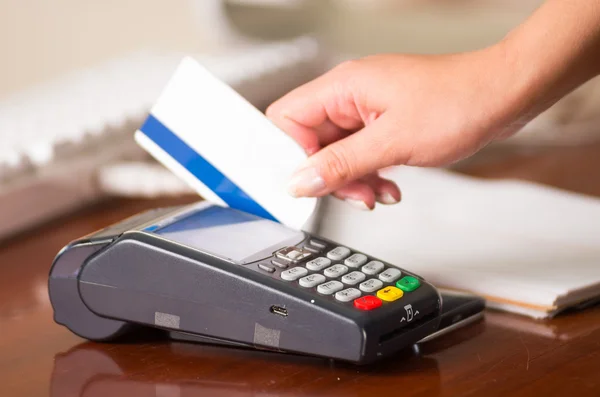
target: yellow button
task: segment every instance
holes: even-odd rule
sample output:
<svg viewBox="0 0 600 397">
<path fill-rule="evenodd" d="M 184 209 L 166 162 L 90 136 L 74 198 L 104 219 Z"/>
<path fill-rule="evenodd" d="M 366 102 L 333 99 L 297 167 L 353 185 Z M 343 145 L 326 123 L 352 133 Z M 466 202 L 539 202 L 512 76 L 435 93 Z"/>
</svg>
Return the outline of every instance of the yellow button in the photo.
<svg viewBox="0 0 600 397">
<path fill-rule="evenodd" d="M 377 293 L 377 297 L 385 301 L 391 302 L 401 298 L 403 295 L 403 291 L 393 286 L 389 286 L 378 291 Z"/>
</svg>

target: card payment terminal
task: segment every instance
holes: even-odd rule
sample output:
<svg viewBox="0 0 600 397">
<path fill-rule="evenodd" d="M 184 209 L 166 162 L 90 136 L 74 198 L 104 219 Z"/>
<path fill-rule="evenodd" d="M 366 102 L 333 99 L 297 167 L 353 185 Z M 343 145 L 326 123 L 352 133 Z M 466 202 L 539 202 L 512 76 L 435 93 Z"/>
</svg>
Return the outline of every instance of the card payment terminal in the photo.
<svg viewBox="0 0 600 397">
<path fill-rule="evenodd" d="M 140 214 L 69 244 L 57 256 L 50 271 L 49 290 L 55 321 L 80 336 L 95 341 L 111 341 L 142 327 L 162 328 L 174 339 L 217 343 L 320 356 L 362 364 L 388 356 L 436 331 L 440 322 L 441 300 L 438 291 L 419 276 L 334 242 L 250 214 L 204 202 L 187 206 L 157 209 Z"/>
</svg>

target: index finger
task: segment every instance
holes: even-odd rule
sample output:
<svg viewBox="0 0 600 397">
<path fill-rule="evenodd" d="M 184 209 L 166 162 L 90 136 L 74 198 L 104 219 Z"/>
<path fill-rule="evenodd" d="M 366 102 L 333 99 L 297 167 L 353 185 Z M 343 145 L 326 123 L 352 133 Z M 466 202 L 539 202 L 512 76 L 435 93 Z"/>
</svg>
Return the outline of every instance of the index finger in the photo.
<svg viewBox="0 0 600 397">
<path fill-rule="evenodd" d="M 362 122 L 351 101 L 346 100 L 343 90 L 339 88 L 343 79 L 333 70 L 318 78 L 297 88 L 284 96 L 269 107 L 266 112 L 271 121 L 300 144 L 310 156 L 324 146 L 343 138 L 352 132 L 362 127 Z"/>
<path fill-rule="evenodd" d="M 276 101 L 267 108 L 266 115 L 271 121 L 293 139 L 310 155 L 316 152 L 321 148 L 318 135 L 315 128 L 324 123 L 327 119 L 327 114 L 322 102 L 316 99 L 314 92 L 319 91 L 323 89 L 320 80 L 323 76 L 295 89 Z"/>
</svg>

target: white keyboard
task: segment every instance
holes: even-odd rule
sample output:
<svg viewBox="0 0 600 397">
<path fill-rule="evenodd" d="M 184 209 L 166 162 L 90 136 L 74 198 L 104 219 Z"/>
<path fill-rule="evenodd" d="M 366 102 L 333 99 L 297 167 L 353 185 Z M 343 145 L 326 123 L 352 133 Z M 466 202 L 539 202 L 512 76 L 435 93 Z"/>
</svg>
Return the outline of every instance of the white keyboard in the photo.
<svg viewBox="0 0 600 397">
<path fill-rule="evenodd" d="M 187 191 L 187 187 L 180 185 L 161 170 L 150 165 L 142 169 L 114 165 L 124 161 L 143 161 L 148 157 L 133 141 L 133 133 L 142 122 L 184 54 L 162 54 L 139 53 L 27 90 L 0 102 L 0 220 L 0 239 L 97 199 L 112 191 L 127 192 L 129 183 L 137 183 L 128 190 L 144 191 L 149 195 Z M 260 44 L 218 55 L 202 55 L 195 57 L 216 75 L 230 85 L 257 107 L 263 109 L 276 98 L 322 72 L 325 68 L 316 41 L 310 38 L 301 38 L 290 41 Z M 165 182 L 153 184 L 151 179 L 161 175 Z M 131 178 L 137 171 L 147 178 Z"/>
</svg>

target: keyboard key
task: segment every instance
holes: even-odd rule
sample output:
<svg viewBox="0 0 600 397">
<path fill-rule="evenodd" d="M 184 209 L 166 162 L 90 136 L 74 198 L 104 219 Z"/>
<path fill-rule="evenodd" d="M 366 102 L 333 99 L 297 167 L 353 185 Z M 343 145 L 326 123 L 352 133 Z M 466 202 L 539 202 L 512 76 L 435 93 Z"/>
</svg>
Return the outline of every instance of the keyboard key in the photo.
<svg viewBox="0 0 600 397">
<path fill-rule="evenodd" d="M 358 271 L 354 271 L 350 273 L 343 276 L 341 280 L 344 284 L 354 285 L 364 280 L 365 280 L 366 277 L 364 273 Z"/>
<path fill-rule="evenodd" d="M 362 310 L 369 311 L 367 310 L 372 310 L 381 306 L 382 304 L 382 300 L 374 296 L 370 295 L 358 298 L 354 301 L 354 306 L 359 309 Z"/>
<path fill-rule="evenodd" d="M 379 279 L 382 281 L 387 283 L 396 281 L 401 275 L 401 271 L 397 269 L 393 268 L 388 268 L 388 269 L 380 274 L 379 275 Z"/>
<path fill-rule="evenodd" d="M 338 264 L 336 264 L 324 270 L 324 275 L 330 278 L 336 278 L 341 276 L 348 272 L 348 267 L 344 265 Z"/>
<path fill-rule="evenodd" d="M 303 248 L 306 250 L 315 254 L 319 254 L 322 250 L 318 249 L 319 248 L 312 247 L 308 245 L 305 245 Z"/>
<path fill-rule="evenodd" d="M 276 257 L 282 260 L 291 262 L 296 263 L 308 258 L 313 255 L 310 252 L 301 248 L 293 247 L 286 247 L 279 250 L 275 253 Z"/>
<path fill-rule="evenodd" d="M 418 279 L 414 277 L 410 276 L 406 276 L 396 282 L 396 287 L 406 292 L 410 292 L 415 290 L 416 289 L 420 286 L 420 283 Z"/>
<path fill-rule="evenodd" d="M 361 268 L 362 272 L 369 275 L 374 275 L 382 271 L 385 267 L 383 263 L 379 261 L 372 261 Z"/>
<path fill-rule="evenodd" d="M 309 270 L 316 271 L 320 271 L 326 267 L 331 265 L 331 260 L 324 257 L 319 257 L 315 259 L 310 261 L 306 264 L 306 266 Z"/>
<path fill-rule="evenodd" d="M 279 259 L 275 259 L 271 261 L 272 264 L 278 267 L 283 269 L 287 269 L 289 265 L 288 264 L 288 263 Z"/>
<path fill-rule="evenodd" d="M 389 286 L 378 291 L 377 293 L 377 297 L 384 301 L 391 302 L 392 302 L 399 299 L 403 296 L 403 291 L 393 286 Z"/>
<path fill-rule="evenodd" d="M 369 293 L 373 292 L 383 287 L 383 282 L 377 279 L 370 279 L 368 280 L 363 282 L 359 285 L 359 289 L 364 292 Z"/>
<path fill-rule="evenodd" d="M 321 274 L 316 273 L 300 278 L 299 282 L 300 286 L 304 287 L 305 288 L 311 288 L 326 281 L 326 277 Z"/>
<path fill-rule="evenodd" d="M 342 283 L 338 281 L 333 280 L 322 284 L 317 287 L 317 291 L 321 294 L 326 295 L 330 295 L 334 293 L 343 289 L 343 285 Z"/>
<path fill-rule="evenodd" d="M 327 253 L 327 257 L 332 260 L 336 260 L 337 261 L 342 260 L 349 256 L 351 252 L 349 248 L 340 246 L 335 248 Z"/>
<path fill-rule="evenodd" d="M 282 272 L 281 274 L 281 278 L 286 281 L 293 281 L 308 274 L 308 270 L 306 268 L 302 267 L 298 266 L 300 267 L 295 267 L 288 270 Z"/>
<path fill-rule="evenodd" d="M 315 247 L 320 249 L 324 249 L 326 246 L 326 244 L 325 243 L 315 239 L 310 239 L 309 242 L 309 244 Z"/>
<path fill-rule="evenodd" d="M 337 292 L 335 295 L 336 300 L 343 302 L 348 302 L 357 298 L 361 296 L 361 292 L 358 289 L 354 288 L 347 288 L 347 289 Z"/>
<path fill-rule="evenodd" d="M 292 251 L 287 254 L 287 257 L 293 259 L 291 260 L 295 260 L 301 257 L 302 255 L 303 254 L 299 251 Z"/>
<path fill-rule="evenodd" d="M 357 268 L 363 265 L 367 262 L 367 258 L 365 255 L 361 254 L 354 254 L 348 258 L 344 261 L 344 264 L 352 268 Z"/>
<path fill-rule="evenodd" d="M 262 264 L 262 263 L 257 266 L 260 268 L 260 269 L 269 273 L 271 273 L 275 272 L 276 269 L 272 266 L 266 264 Z"/>
</svg>

